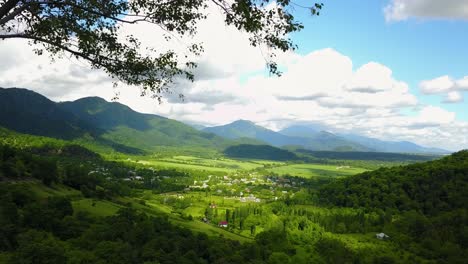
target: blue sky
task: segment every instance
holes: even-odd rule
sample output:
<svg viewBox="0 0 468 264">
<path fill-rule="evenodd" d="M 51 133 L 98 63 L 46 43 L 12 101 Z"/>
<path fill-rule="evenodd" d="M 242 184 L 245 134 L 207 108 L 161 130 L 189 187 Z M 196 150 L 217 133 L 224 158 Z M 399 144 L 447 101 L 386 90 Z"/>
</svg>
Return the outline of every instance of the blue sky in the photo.
<svg viewBox="0 0 468 264">
<path fill-rule="evenodd" d="M 419 92 L 418 86 L 420 81 L 432 79 L 439 76 L 448 75 L 456 79 L 468 75 L 468 20 L 455 19 L 409 18 L 408 20 L 387 22 L 384 15 L 384 8 L 390 4 L 390 0 L 353 0 L 339 1 L 323 0 L 324 6 L 320 17 L 311 17 L 307 11 L 297 8 L 295 13 L 297 19 L 304 22 L 305 29 L 299 33 L 292 35 L 293 40 L 299 45 L 299 53 L 306 54 L 314 50 L 331 47 L 351 58 L 355 68 L 370 61 L 378 62 L 392 69 L 394 77 L 409 84 L 411 90 L 422 103 L 440 106 L 447 110 L 456 112 L 458 120 L 468 120 L 468 99 L 461 103 L 451 104 L 441 103 L 442 95 L 424 95 Z M 310 1 L 296 1 L 303 5 L 310 5 Z"/>
</svg>

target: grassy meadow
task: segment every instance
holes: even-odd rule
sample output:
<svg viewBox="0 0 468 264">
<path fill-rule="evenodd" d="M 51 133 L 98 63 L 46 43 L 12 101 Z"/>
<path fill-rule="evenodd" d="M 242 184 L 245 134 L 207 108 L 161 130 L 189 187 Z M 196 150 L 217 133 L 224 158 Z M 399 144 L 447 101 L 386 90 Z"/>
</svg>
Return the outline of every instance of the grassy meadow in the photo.
<svg viewBox="0 0 468 264">
<path fill-rule="evenodd" d="M 266 170 L 280 175 L 288 175 L 301 177 L 308 178 L 318 177 L 325 178 L 333 178 L 352 175 L 356 174 L 361 173 L 368 170 L 362 168 L 349 166 L 332 165 L 314 164 L 291 164 L 287 165 L 271 168 Z"/>
</svg>

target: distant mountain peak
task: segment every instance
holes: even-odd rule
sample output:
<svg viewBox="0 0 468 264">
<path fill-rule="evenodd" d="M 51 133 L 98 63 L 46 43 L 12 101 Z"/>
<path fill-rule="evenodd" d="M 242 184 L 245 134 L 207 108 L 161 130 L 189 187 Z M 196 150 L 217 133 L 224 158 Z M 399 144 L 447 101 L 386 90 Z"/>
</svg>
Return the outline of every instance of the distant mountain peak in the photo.
<svg viewBox="0 0 468 264">
<path fill-rule="evenodd" d="M 256 125 L 255 123 L 249 120 L 240 119 L 235 121 L 229 124 L 233 125 Z"/>
<path fill-rule="evenodd" d="M 226 125 L 206 128 L 204 131 L 213 133 L 223 137 L 232 139 L 243 138 L 250 138 L 262 141 L 277 147 L 288 146 L 300 146 L 307 149 L 320 150 L 335 150 L 339 149 L 354 150 L 368 150 L 368 149 L 358 144 L 346 140 L 329 132 L 324 131 L 318 132 L 305 126 L 301 128 L 300 127 L 290 128 L 290 134 L 285 134 L 285 130 L 278 132 L 273 131 L 264 127 L 257 125 L 250 121 L 244 120 L 238 120 Z"/>
<path fill-rule="evenodd" d="M 108 101 L 103 98 L 96 96 L 89 96 L 91 97 L 86 97 L 75 100 L 74 102 L 80 102 L 97 103 L 109 103 Z"/>
</svg>

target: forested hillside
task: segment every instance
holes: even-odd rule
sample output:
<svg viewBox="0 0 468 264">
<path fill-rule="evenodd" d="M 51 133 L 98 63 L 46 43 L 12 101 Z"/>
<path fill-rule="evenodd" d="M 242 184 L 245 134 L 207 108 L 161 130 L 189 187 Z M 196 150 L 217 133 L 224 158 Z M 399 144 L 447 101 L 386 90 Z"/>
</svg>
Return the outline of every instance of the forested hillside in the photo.
<svg viewBox="0 0 468 264">
<path fill-rule="evenodd" d="M 95 97 L 84 98 L 71 102 L 56 103 L 37 93 L 26 89 L 11 88 L 7 89 L 0 88 L 0 127 L 4 127 L 10 130 L 22 133 L 76 141 L 99 150 L 103 148 L 109 148 L 119 152 L 131 154 L 142 154 L 148 151 L 153 152 L 165 147 L 176 147 L 180 150 L 194 148 L 216 151 L 220 151 L 228 146 L 242 143 L 259 144 L 258 140 L 246 139 L 229 140 L 210 133 L 199 131 L 190 126 L 178 121 L 155 115 L 139 113 L 122 104 L 115 102 L 108 102 L 101 98 Z"/>
<path fill-rule="evenodd" d="M 0 88 L 0 126 L 19 132 L 36 135 L 46 136 L 64 139 L 71 139 L 88 135 L 95 135 L 100 132 L 92 125 L 81 120 L 76 116 L 69 112 L 65 111 L 56 104 L 40 94 L 24 89 L 9 88 L 9 89 Z"/>
<path fill-rule="evenodd" d="M 318 194 L 321 204 L 345 207 L 362 208 L 367 210 L 382 211 L 390 220 L 386 227 L 389 234 L 405 248 L 409 248 L 418 254 L 435 259 L 440 263 L 462 263 L 468 258 L 468 198 L 466 194 L 468 189 L 468 151 L 464 150 L 439 160 L 405 166 L 386 168 L 364 173 L 338 180 L 321 188 Z"/>
<path fill-rule="evenodd" d="M 212 171 L 195 170 L 190 158 L 182 156 L 172 159 L 179 164 L 177 169 L 153 168 L 133 161 L 119 162 L 105 160 L 93 152 L 67 141 L 34 136 L 6 135 L 0 148 L 0 235 L 0 262 L 6 259 L 10 263 L 46 263 L 50 261 L 64 263 L 141 263 L 155 261 L 162 263 L 311 263 L 422 263 L 464 263 L 468 236 L 466 232 L 467 214 L 465 191 L 467 187 L 468 151 L 460 152 L 440 160 L 407 166 L 385 168 L 332 181 L 334 172 L 346 174 L 352 168 L 302 164 L 320 177 L 313 179 L 284 176 L 269 172 L 293 162 L 297 158 L 293 153 L 269 146 L 245 145 L 232 147 L 243 155 L 250 155 L 251 163 L 237 161 L 240 170 Z M 374 237 L 377 232 L 385 232 L 390 238 L 381 241 Z M 215 164 L 233 166 L 233 161 L 222 159 Z M 206 189 L 191 185 L 197 182 L 214 186 Z M 224 220 L 230 223 L 228 228 L 217 227 Z M 249 193 L 235 201 L 239 191 Z M 270 160 L 259 161 L 262 157 Z"/>
<path fill-rule="evenodd" d="M 101 98 L 92 97 L 90 98 L 84 98 L 71 102 L 60 103 L 59 107 L 72 113 L 81 119 L 104 131 L 101 135 L 101 137 L 114 142 L 145 150 L 154 150 L 159 146 L 184 146 L 205 147 L 218 149 L 234 143 L 210 133 L 201 132 L 183 123 L 160 116 L 139 113 L 122 104 L 114 102 L 108 102 Z"/>
</svg>

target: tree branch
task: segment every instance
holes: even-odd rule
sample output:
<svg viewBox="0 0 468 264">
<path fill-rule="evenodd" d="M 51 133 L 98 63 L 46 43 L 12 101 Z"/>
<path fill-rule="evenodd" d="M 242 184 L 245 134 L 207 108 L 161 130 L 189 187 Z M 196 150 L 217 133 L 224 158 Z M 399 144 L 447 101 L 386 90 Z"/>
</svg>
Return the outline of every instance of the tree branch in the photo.
<svg viewBox="0 0 468 264">
<path fill-rule="evenodd" d="M 8 14 L 2 18 L 0 20 L 0 25 L 4 25 L 5 24 L 9 21 L 13 19 L 19 14 L 27 9 L 27 5 L 24 5 L 16 9 L 12 12 Z"/>
<path fill-rule="evenodd" d="M 21 0 L 9 0 L 6 2 L 1 6 L 0 7 L 0 18 L 2 18 L 6 16 L 20 1 Z"/>
<path fill-rule="evenodd" d="M 27 39 L 28 39 L 45 43 L 59 48 L 72 54 L 73 55 L 80 57 L 89 61 L 92 63 L 102 66 L 106 66 L 97 61 L 97 60 L 91 57 L 87 56 L 81 52 L 71 49 L 68 47 L 54 42 L 49 40 L 34 36 L 25 34 L 9 34 L 5 35 L 0 35 L 0 39 L 18 38 Z"/>
</svg>

